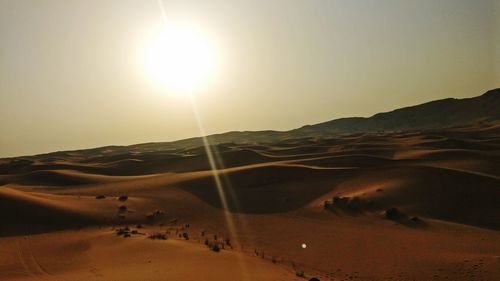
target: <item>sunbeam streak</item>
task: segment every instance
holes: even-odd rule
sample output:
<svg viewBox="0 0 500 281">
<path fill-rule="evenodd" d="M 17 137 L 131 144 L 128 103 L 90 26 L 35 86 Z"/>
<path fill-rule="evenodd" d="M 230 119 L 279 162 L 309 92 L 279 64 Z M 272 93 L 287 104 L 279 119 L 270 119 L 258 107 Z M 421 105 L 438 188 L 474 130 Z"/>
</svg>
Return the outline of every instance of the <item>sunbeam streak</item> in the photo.
<svg viewBox="0 0 500 281">
<path fill-rule="evenodd" d="M 239 244 L 238 232 L 237 234 L 236 226 L 231 213 L 229 209 L 227 197 L 225 193 L 224 186 L 221 179 L 221 175 L 218 169 L 217 162 L 220 162 L 220 158 L 217 157 L 218 161 L 216 159 L 216 152 L 212 150 L 211 146 L 206 136 L 204 128 L 202 124 L 201 119 L 196 103 L 194 96 L 190 96 L 193 112 L 196 119 L 203 143 L 207 156 L 217 190 L 218 195 L 223 209 L 224 216 L 228 229 L 230 238 Z M 240 268 L 246 280 L 248 280 L 248 275 L 245 264 L 241 261 L 239 261 Z M 236 200 L 233 205 L 237 206 Z M 233 200 L 235 200 L 234 195 L 233 196 Z"/>
<path fill-rule="evenodd" d="M 188 95 L 190 99 L 193 113 L 195 117 L 202 140 L 216 187 L 219 198 L 222 206 L 224 217 L 226 223 L 229 236 L 232 240 L 241 245 L 236 228 L 236 225 L 229 208 L 228 197 L 226 194 L 223 182 L 225 183 L 234 207 L 237 211 L 239 208 L 235 194 L 229 190 L 231 186 L 227 177 L 222 178 L 219 168 L 223 168 L 222 161 L 217 152 L 213 150 L 206 136 L 194 95 Z M 249 280 L 249 275 L 246 266 L 242 260 L 238 259 L 238 263 L 243 277 L 244 275 L 245 280 Z M 158 0 L 159 6 L 164 23 L 167 23 L 167 13 L 164 4 L 162 0 Z M 169 73 L 163 73 L 164 75 Z"/>
</svg>

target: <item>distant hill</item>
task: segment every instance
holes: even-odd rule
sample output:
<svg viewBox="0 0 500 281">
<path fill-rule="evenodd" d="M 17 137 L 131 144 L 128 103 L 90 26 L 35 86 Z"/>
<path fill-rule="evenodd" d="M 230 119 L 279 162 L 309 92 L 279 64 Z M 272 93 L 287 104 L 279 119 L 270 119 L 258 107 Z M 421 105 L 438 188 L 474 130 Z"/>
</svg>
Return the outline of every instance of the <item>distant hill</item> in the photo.
<svg viewBox="0 0 500 281">
<path fill-rule="evenodd" d="M 297 129 L 283 132 L 275 131 L 231 132 L 209 136 L 210 141 L 216 143 L 223 143 L 228 142 L 243 143 L 247 142 L 252 143 L 272 142 L 291 138 L 314 137 L 323 137 L 332 136 L 336 134 L 368 132 L 425 130 L 440 129 L 461 126 L 482 122 L 491 122 L 500 121 L 500 88 L 489 91 L 480 96 L 470 98 L 458 99 L 450 98 L 428 102 L 423 104 L 398 109 L 388 112 L 376 114 L 370 117 L 353 117 L 337 119 L 313 125 L 307 125 Z"/>
<path fill-rule="evenodd" d="M 428 102 L 423 104 L 398 109 L 388 112 L 376 114 L 369 118 L 357 117 L 345 118 L 337 119 L 318 124 L 306 126 L 290 131 L 295 134 L 326 133 L 350 133 L 359 132 L 382 131 L 420 130 L 429 129 L 440 129 L 465 125 L 473 123 L 500 120 L 500 88 L 491 90 L 480 96 L 471 98 L 457 99 L 450 98 Z"/>
<path fill-rule="evenodd" d="M 300 128 L 288 131 L 274 131 L 270 130 L 260 131 L 235 131 L 211 135 L 206 138 L 212 144 L 235 143 L 244 144 L 273 143 L 292 139 L 314 137 L 332 137 L 339 134 L 343 134 L 367 132 L 424 130 L 443 129 L 483 122 L 487 123 L 500 121 L 500 88 L 489 91 L 478 97 L 459 99 L 450 98 L 428 102 L 423 104 L 397 109 L 389 112 L 379 113 L 367 118 L 363 117 L 353 117 L 337 119 L 313 125 L 307 125 Z M 118 154 L 132 152 L 143 152 L 166 151 L 181 148 L 189 149 L 203 145 L 203 139 L 198 137 L 169 142 L 146 143 L 127 146 L 110 146 L 92 149 L 78 150 L 90 154 L 97 155 L 102 153 L 109 154 Z M 60 156 L 71 157 L 72 151 L 50 153 L 46 156 L 56 157 Z"/>
</svg>

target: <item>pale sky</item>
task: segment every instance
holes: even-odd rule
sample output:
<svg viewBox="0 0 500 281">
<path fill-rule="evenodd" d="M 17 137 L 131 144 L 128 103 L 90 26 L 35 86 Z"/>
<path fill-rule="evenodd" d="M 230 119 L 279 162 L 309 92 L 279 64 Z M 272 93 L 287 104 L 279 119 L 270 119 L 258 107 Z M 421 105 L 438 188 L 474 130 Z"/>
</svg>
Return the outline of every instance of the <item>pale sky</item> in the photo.
<svg viewBox="0 0 500 281">
<path fill-rule="evenodd" d="M 286 130 L 342 117 L 364 116 L 446 97 L 471 97 L 500 86 L 500 0 L 251 0 L 163 0 L 167 20 L 181 22 L 197 28 L 212 42 L 217 53 L 217 72 L 195 97 L 204 131 L 209 134 L 237 130 Z M 123 145 L 155 141 L 169 141 L 200 135 L 189 97 L 185 95 L 173 95 L 153 84 L 144 67 L 144 54 L 152 37 L 163 24 L 162 13 L 157 0 L 80 0 L 0 0 L 0 157 L 23 155 L 110 145 Z"/>
</svg>

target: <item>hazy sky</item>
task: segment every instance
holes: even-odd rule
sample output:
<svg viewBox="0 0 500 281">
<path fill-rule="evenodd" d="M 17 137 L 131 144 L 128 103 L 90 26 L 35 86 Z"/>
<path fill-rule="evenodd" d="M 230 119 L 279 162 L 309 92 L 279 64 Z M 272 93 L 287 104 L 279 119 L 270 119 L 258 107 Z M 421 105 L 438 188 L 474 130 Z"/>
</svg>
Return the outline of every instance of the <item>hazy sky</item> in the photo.
<svg viewBox="0 0 500 281">
<path fill-rule="evenodd" d="M 196 26 L 216 45 L 219 55 L 219 66 L 215 78 L 196 98 L 202 122 L 207 134 L 234 130 L 289 129 L 345 116 L 369 116 L 375 113 L 446 97 L 471 97 L 500 85 L 500 0 L 309 0 L 199 0 L 164 0 L 165 14 L 170 19 Z M 171 95 L 152 85 L 143 68 L 144 53 L 150 38 L 162 24 L 162 15 L 157 0 L 76 1 L 26 0 L 0 0 L 0 157 L 109 145 L 173 140 L 200 135 L 189 98 L 185 96 Z"/>
</svg>

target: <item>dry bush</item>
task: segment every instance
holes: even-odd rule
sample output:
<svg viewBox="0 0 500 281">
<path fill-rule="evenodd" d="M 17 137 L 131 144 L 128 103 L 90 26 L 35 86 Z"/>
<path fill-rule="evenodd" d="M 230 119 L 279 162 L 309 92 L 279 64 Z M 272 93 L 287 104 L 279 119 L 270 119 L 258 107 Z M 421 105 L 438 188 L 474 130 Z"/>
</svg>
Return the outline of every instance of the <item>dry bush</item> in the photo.
<svg viewBox="0 0 500 281">
<path fill-rule="evenodd" d="M 130 237 L 130 231 L 129 227 L 122 227 L 124 228 L 119 228 L 115 229 L 115 232 L 117 236 Z"/>
<path fill-rule="evenodd" d="M 120 205 L 118 208 L 118 212 L 121 213 L 125 213 L 127 210 L 127 206 L 123 205 Z"/>
<path fill-rule="evenodd" d="M 384 212 L 384 216 L 386 219 L 393 220 L 400 220 L 406 218 L 406 215 L 398 209 L 393 207 L 388 209 Z"/>
<path fill-rule="evenodd" d="M 210 247 L 210 251 L 211 250 L 215 252 L 220 252 L 220 246 L 216 243 L 214 244 Z"/>
<path fill-rule="evenodd" d="M 349 201 L 349 197 L 344 197 L 334 196 L 333 199 L 333 203 L 334 205 L 343 206 L 347 205 L 347 204 Z"/>
<path fill-rule="evenodd" d="M 220 252 L 221 248 L 222 248 L 218 241 L 210 241 L 207 239 L 205 239 L 205 244 L 209 249 L 210 250 L 216 252 Z"/>
<path fill-rule="evenodd" d="M 153 233 L 148 236 L 149 239 L 158 240 L 166 240 L 167 238 L 166 234 L 160 233 Z"/>
</svg>

